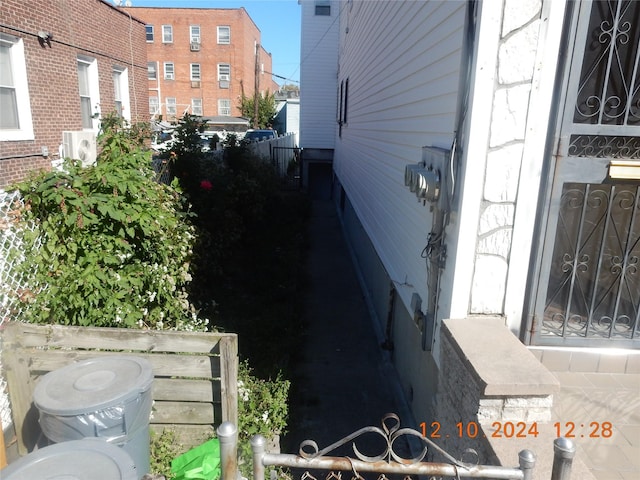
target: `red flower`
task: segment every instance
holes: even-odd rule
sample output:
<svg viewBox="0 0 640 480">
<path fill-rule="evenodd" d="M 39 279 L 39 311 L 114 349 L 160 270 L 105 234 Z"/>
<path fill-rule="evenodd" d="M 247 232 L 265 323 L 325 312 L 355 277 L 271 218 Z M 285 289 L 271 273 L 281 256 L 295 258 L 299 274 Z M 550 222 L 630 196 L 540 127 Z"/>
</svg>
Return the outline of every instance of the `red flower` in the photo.
<svg viewBox="0 0 640 480">
<path fill-rule="evenodd" d="M 200 183 L 200 188 L 208 191 L 212 189 L 213 187 L 212 183 L 208 180 L 202 180 Z"/>
</svg>

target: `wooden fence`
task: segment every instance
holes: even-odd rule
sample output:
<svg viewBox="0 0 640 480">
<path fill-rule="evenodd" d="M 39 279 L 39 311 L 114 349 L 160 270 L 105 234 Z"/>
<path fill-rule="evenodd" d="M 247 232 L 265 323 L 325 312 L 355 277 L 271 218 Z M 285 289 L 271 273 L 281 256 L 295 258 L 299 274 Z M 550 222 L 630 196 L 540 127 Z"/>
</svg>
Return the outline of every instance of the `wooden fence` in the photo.
<svg viewBox="0 0 640 480">
<path fill-rule="evenodd" d="M 154 379 L 152 394 L 154 401 L 150 429 L 157 432 L 169 427 L 176 432 L 176 441 L 188 448 L 214 436 L 216 427 L 225 421 L 237 422 L 237 335 L 231 334 L 141 330 L 87 327 L 71 327 L 55 325 L 37 325 L 9 322 L 2 329 L 2 363 L 8 387 L 19 455 L 24 455 L 33 449 L 42 435 L 38 424 L 38 413 L 32 402 L 33 391 L 39 377 L 72 362 L 104 355 L 126 354 L 139 356 L 149 361 L 153 367 Z"/>
</svg>

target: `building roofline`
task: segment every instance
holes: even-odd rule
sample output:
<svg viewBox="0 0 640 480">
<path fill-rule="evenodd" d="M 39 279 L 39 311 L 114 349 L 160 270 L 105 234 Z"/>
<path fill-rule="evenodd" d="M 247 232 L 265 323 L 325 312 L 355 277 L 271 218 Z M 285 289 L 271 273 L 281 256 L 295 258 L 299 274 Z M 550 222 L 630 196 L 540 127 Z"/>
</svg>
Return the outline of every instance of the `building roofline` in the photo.
<svg viewBox="0 0 640 480">
<path fill-rule="evenodd" d="M 125 11 L 124 8 L 119 7 L 114 4 L 108 0 L 97 0 L 100 2 L 106 5 L 112 9 L 123 15 L 124 15 L 137 22 L 143 25 L 146 25 L 146 22 L 143 21 L 138 18 L 135 17 L 128 12 Z"/>
</svg>

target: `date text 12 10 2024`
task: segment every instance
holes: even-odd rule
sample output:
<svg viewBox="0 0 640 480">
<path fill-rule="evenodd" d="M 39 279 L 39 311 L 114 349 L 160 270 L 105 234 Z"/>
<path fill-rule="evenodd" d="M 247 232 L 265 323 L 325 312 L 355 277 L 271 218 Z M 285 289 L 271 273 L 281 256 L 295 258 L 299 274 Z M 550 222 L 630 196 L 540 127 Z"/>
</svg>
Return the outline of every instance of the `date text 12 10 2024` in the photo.
<svg viewBox="0 0 640 480">
<path fill-rule="evenodd" d="M 485 431 L 490 430 L 489 434 L 483 434 L 479 424 L 474 421 L 456 423 L 453 429 L 444 428 L 440 422 L 434 421 L 429 424 L 425 421 L 419 424 L 423 436 L 434 439 L 441 438 L 476 438 L 480 437 L 505 438 L 516 438 L 539 437 L 538 422 L 527 423 L 525 422 L 495 421 L 484 426 Z M 613 434 L 613 426 L 611 422 L 592 422 L 584 423 L 569 421 L 567 422 L 554 422 L 553 426 L 556 437 L 575 438 L 610 438 Z"/>
</svg>

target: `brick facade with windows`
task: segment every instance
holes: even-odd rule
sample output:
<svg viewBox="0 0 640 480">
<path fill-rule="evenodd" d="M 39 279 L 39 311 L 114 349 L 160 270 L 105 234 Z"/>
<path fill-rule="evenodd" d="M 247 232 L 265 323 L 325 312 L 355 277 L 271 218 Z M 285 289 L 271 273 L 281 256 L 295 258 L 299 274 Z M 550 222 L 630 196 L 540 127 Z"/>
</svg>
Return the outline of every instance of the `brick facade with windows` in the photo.
<svg viewBox="0 0 640 480">
<path fill-rule="evenodd" d="M 256 44 L 261 45 L 261 33 L 244 8 L 234 9 L 197 8 L 193 9 L 130 7 L 122 9 L 147 23 L 147 54 L 150 71 L 148 83 L 150 102 L 150 113 L 169 121 L 179 118 L 186 112 L 210 117 L 221 115 L 240 116 L 239 104 L 242 95 L 253 96 L 255 89 Z M 261 46 L 258 50 L 258 61 L 260 72 L 258 79 L 258 91 L 275 93 L 279 86 L 271 79 L 272 56 Z"/>
<path fill-rule="evenodd" d="M 50 168 L 52 160 L 57 160 L 64 131 L 83 131 L 83 122 L 78 71 L 78 59 L 90 60 L 93 66 L 94 78 L 91 102 L 99 98 L 99 103 L 91 104 L 91 115 L 98 114 L 87 131 L 96 131 L 99 124 L 99 116 L 120 108 L 124 116 L 133 122 L 148 121 L 147 61 L 144 23 L 105 0 L 29 0 L 3 0 L 0 17 L 0 44 L 3 62 L 10 62 L 14 79 L 4 74 L 0 80 L 3 95 L 2 116 L 12 109 L 4 103 L 9 96 L 18 97 L 17 108 L 19 120 L 12 123 L 6 116 L 0 123 L 0 188 L 25 178 L 30 170 Z M 115 85 L 114 72 L 118 73 L 120 92 Z M 20 64 L 25 70 L 25 77 L 20 76 Z M 2 74 L 9 70 L 4 63 Z M 43 32 L 47 32 L 52 35 L 47 39 Z M 43 149 L 48 150 L 48 156 L 43 155 Z"/>
</svg>

